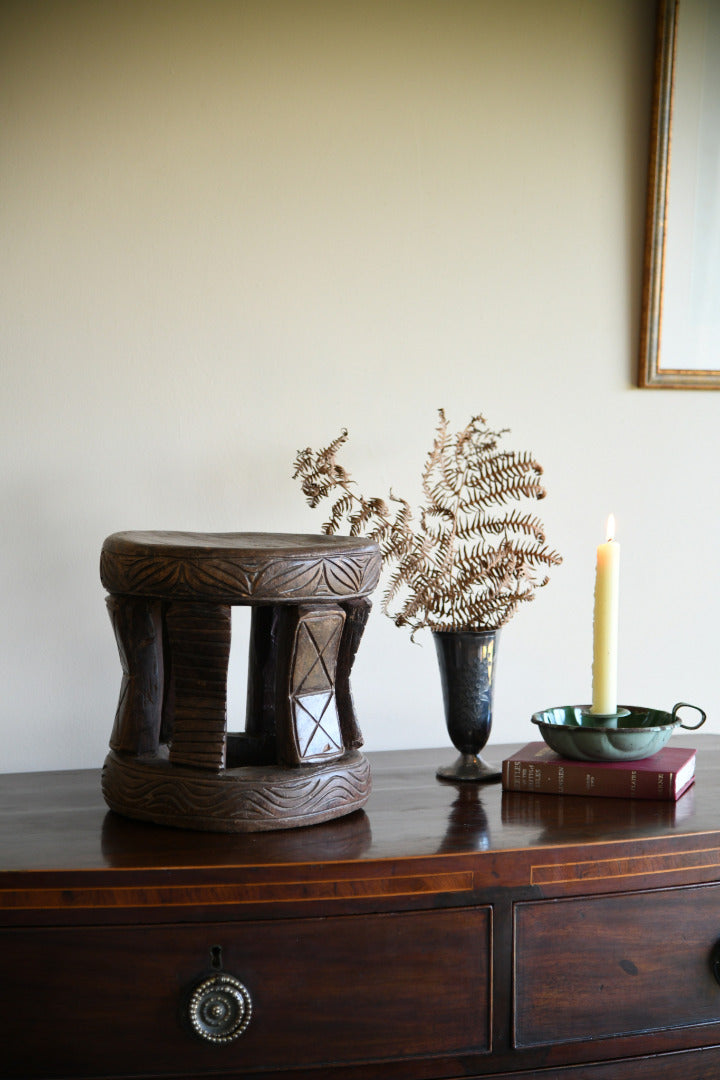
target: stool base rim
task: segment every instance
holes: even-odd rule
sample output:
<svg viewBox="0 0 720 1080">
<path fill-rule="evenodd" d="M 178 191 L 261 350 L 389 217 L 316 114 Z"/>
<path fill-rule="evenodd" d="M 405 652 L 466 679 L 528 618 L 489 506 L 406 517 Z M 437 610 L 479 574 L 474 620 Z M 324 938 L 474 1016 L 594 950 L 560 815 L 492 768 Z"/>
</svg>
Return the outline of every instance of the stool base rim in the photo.
<svg viewBox="0 0 720 1080">
<path fill-rule="evenodd" d="M 143 757 L 110 751 L 102 768 L 102 794 L 110 809 L 124 816 L 168 826 L 203 831 L 226 832 L 256 832 L 293 828 L 321 823 L 352 813 L 366 804 L 371 788 L 370 766 L 365 756 L 355 749 L 330 762 L 292 767 L 274 766 L 247 766 L 211 772 L 171 764 L 165 756 Z"/>
</svg>

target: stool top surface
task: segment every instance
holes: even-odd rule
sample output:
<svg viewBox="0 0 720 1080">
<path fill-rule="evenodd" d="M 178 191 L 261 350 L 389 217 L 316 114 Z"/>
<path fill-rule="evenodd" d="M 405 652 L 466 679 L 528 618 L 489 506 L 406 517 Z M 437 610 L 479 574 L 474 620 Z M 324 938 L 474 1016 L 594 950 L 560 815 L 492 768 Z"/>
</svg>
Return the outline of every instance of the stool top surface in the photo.
<svg viewBox="0 0 720 1080">
<path fill-rule="evenodd" d="M 114 553 L 141 556 L 185 556 L 191 553 L 200 557 L 211 557 L 219 552 L 225 557 L 266 557 L 290 555 L 306 557 L 322 557 L 328 554 L 359 553 L 371 553 L 377 551 L 377 545 L 366 537 L 357 537 L 320 534 L 268 533 L 263 532 L 211 533 L 176 531 L 125 531 L 112 534 L 104 541 L 103 550 Z"/>
<path fill-rule="evenodd" d="M 367 596 L 376 587 L 381 563 L 378 545 L 366 537 L 333 536 L 324 534 L 246 533 L 200 533 L 180 531 L 128 531 L 111 534 L 103 544 L 100 567 L 101 579 L 108 591 L 115 594 L 242 604 L 273 602 L 295 603 L 308 600 Z"/>
</svg>

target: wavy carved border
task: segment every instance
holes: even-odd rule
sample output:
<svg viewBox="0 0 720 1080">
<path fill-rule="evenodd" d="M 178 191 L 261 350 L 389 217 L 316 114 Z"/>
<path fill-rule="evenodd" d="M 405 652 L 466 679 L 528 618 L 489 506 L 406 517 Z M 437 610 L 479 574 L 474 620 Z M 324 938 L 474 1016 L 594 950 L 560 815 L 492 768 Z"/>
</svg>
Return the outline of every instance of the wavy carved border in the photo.
<svg viewBox="0 0 720 1080">
<path fill-rule="evenodd" d="M 366 804 L 371 788 L 370 766 L 363 754 L 353 750 L 334 763 L 299 768 L 263 767 L 229 770 L 210 776 L 171 765 L 166 760 L 126 758 L 111 751 L 106 758 L 102 774 L 102 791 L 106 802 L 111 809 L 123 815 L 162 824 L 205 831 L 232 832 L 266 831 L 315 824 L 351 813 Z"/>
</svg>

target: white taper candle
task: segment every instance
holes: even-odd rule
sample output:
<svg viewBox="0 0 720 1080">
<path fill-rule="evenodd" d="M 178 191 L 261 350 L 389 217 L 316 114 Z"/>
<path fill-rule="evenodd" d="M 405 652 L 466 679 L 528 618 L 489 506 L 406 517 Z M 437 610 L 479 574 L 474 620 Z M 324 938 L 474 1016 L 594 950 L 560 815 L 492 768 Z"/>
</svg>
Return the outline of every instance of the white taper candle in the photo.
<svg viewBox="0 0 720 1080">
<path fill-rule="evenodd" d="M 593 641 L 592 713 L 609 715 L 617 712 L 618 617 L 619 595 L 620 546 L 614 538 L 615 528 L 614 516 L 610 514 L 607 524 L 607 541 L 597 547 L 597 557 L 594 602 Z"/>
</svg>

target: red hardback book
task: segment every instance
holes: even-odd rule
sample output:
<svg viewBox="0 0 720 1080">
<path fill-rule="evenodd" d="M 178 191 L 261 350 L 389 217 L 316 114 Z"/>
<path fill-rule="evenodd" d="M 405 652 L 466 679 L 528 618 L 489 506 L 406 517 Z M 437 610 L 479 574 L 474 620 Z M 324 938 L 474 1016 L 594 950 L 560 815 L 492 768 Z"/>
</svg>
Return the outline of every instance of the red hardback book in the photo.
<svg viewBox="0 0 720 1080">
<path fill-rule="evenodd" d="M 677 800 L 694 781 L 696 750 L 667 745 L 651 757 L 636 761 L 602 762 L 584 762 L 561 758 L 543 742 L 532 742 L 502 762 L 502 785 L 506 790 L 542 793 L 648 799 Z"/>
</svg>

